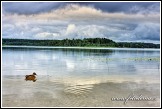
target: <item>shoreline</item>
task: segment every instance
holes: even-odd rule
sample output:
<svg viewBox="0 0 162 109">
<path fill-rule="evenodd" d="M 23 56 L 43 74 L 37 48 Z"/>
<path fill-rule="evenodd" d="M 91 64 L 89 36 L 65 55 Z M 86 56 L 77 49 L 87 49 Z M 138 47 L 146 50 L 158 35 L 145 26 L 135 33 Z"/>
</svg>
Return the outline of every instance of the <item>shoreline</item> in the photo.
<svg viewBox="0 0 162 109">
<path fill-rule="evenodd" d="M 72 47 L 70 47 L 66 46 L 68 47 L 60 46 L 29 46 L 21 45 L 23 46 L 9 45 L 3 45 L 2 48 L 42 48 L 43 49 L 47 48 L 60 49 L 58 48 L 65 49 L 94 49 L 109 50 L 133 50 L 138 51 L 136 50 L 143 51 L 141 50 L 150 51 L 160 51 L 160 48 L 125 48 L 111 47 L 76 47 L 78 46 Z"/>
</svg>

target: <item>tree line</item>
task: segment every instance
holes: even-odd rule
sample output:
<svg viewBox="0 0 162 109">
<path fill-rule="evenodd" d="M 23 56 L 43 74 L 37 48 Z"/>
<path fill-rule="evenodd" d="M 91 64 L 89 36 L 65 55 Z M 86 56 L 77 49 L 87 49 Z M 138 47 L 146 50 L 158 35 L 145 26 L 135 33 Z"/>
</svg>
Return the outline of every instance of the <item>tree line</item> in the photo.
<svg viewBox="0 0 162 109">
<path fill-rule="evenodd" d="M 133 42 L 116 42 L 112 40 L 105 38 L 86 38 L 82 39 L 71 39 L 55 40 L 42 40 L 26 39 L 2 39 L 2 45 L 18 45 L 35 46 L 69 46 L 86 47 L 119 47 L 124 48 L 122 47 L 133 48 L 160 48 L 160 44 L 147 43 Z"/>
</svg>

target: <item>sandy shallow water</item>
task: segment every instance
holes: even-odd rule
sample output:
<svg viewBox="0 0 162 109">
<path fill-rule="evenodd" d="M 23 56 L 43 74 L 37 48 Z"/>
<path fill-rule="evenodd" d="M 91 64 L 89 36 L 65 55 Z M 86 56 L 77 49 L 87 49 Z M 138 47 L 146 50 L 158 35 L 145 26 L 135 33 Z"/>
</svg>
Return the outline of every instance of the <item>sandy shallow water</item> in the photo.
<svg viewBox="0 0 162 109">
<path fill-rule="evenodd" d="M 71 84 L 68 79 L 63 80 L 49 76 L 39 77 L 37 81 L 35 82 L 30 81 L 26 81 L 24 80 L 24 76 L 5 76 L 3 77 L 2 90 L 2 106 L 5 107 L 153 107 L 160 106 L 160 88 L 159 90 L 160 85 L 159 83 L 155 83 L 143 82 L 142 81 L 138 82 L 120 81 L 121 82 L 106 81 L 101 83 L 99 82 L 91 82 L 96 80 L 92 78 L 92 81 L 86 80 L 85 79 L 83 84 L 77 84 L 81 82 L 82 81 L 78 79 L 78 83 L 77 82 L 73 82 L 72 78 L 70 79 L 72 82 Z M 151 101 L 129 101 L 125 104 L 124 105 L 124 101 L 112 101 L 113 96 L 114 97 L 123 98 L 123 97 L 127 97 L 132 94 L 133 94 L 137 96 L 143 95 L 142 96 L 155 98 L 155 100 Z"/>
</svg>

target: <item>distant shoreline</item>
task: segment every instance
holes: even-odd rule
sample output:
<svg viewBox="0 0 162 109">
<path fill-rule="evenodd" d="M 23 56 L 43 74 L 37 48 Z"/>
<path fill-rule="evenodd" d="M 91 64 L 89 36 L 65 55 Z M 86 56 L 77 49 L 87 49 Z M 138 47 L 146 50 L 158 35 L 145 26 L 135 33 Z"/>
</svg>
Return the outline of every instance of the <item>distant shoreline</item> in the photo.
<svg viewBox="0 0 162 109">
<path fill-rule="evenodd" d="M 160 48 L 160 44 L 147 43 L 139 42 L 116 42 L 112 40 L 105 38 L 85 38 L 83 39 L 71 39 L 55 40 L 42 40 L 26 39 L 2 39 L 2 45 L 4 46 L 8 45 L 19 46 L 39 46 L 62 47 L 68 47 L 89 48 L 107 48 L 143 48 L 141 49 L 148 48 Z"/>
<path fill-rule="evenodd" d="M 110 50 L 143 50 L 152 51 L 152 50 L 156 51 L 160 51 L 160 48 L 125 48 L 111 47 L 78 47 L 74 46 L 76 47 L 71 47 L 57 46 L 29 46 L 23 45 L 19 46 L 15 45 L 3 45 L 2 48 L 43 48 L 41 49 L 46 48 L 53 48 L 60 49 L 58 48 L 64 49 L 62 48 L 69 49 L 95 49 Z"/>
</svg>

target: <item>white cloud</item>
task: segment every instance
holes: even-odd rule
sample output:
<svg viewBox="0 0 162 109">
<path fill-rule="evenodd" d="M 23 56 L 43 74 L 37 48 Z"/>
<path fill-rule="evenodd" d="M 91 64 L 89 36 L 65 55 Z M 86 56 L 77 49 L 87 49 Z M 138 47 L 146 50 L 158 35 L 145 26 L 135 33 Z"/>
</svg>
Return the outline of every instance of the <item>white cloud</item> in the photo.
<svg viewBox="0 0 162 109">
<path fill-rule="evenodd" d="M 38 39 L 51 39 L 56 37 L 60 35 L 56 33 L 42 32 L 37 34 L 34 36 L 34 37 Z"/>
<path fill-rule="evenodd" d="M 33 32 L 41 32 L 42 30 L 42 29 L 38 27 L 35 27 L 30 30 Z"/>
<path fill-rule="evenodd" d="M 41 33 L 39 33 L 34 36 L 37 38 L 46 38 L 53 35 L 51 34 L 53 33 L 43 32 Z"/>
<path fill-rule="evenodd" d="M 75 24 L 69 24 L 68 26 L 65 34 L 67 34 L 67 35 L 74 32 L 76 27 Z"/>
</svg>

